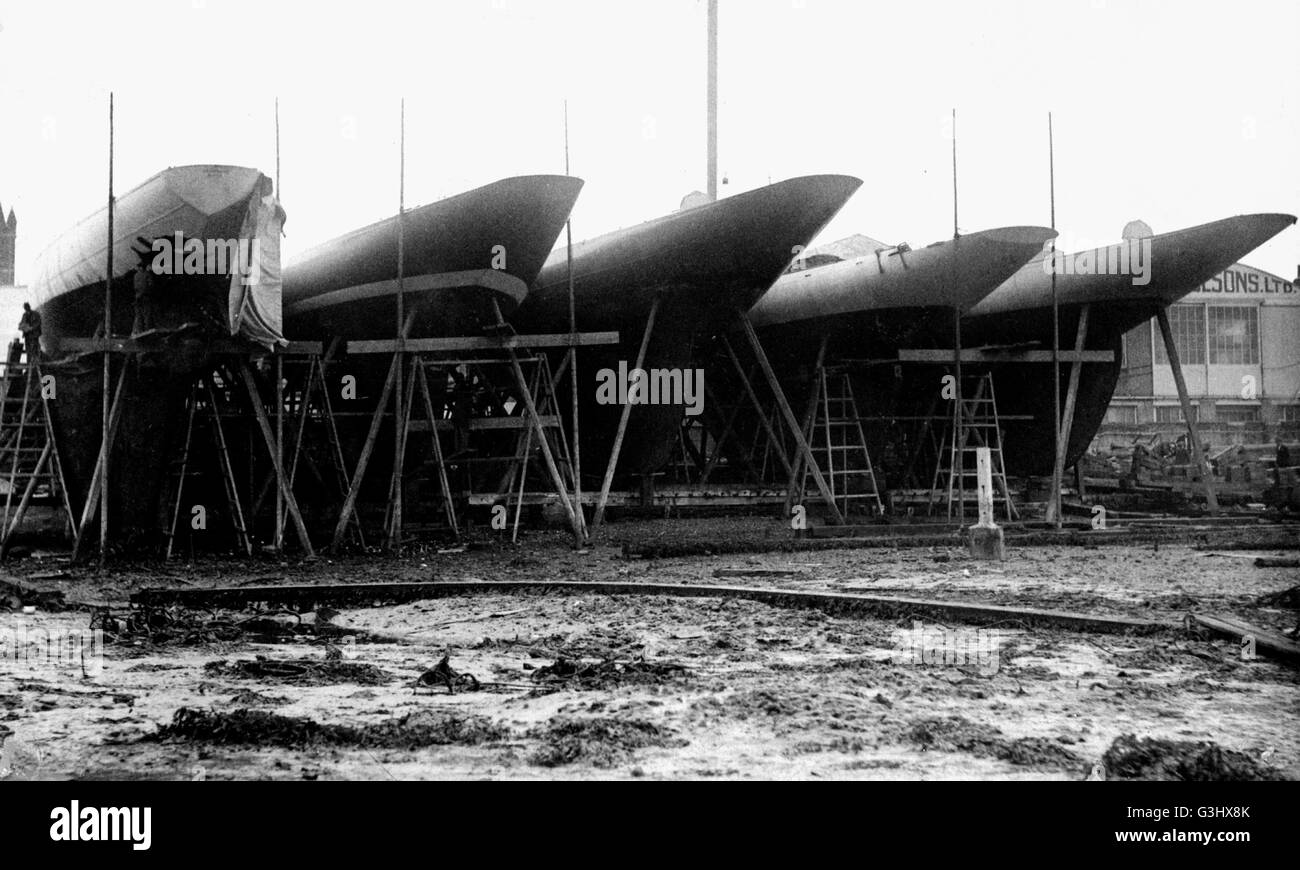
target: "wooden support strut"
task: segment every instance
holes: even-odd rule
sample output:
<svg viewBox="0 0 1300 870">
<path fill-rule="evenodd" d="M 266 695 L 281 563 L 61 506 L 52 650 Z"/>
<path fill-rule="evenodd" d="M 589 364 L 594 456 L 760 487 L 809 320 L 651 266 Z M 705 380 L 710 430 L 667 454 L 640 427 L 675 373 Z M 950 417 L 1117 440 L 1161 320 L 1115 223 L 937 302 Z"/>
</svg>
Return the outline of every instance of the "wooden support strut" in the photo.
<svg viewBox="0 0 1300 870">
<path fill-rule="evenodd" d="M 210 378 L 205 378 L 205 385 L 208 398 L 213 430 L 216 436 L 220 470 L 241 547 L 247 556 L 253 556 L 253 547 L 239 498 L 235 475 L 222 423 L 217 397 Z"/>
<path fill-rule="evenodd" d="M 592 523 L 593 531 L 598 530 L 603 522 L 606 507 L 631 412 L 631 402 L 625 402 L 620 412 L 620 416 L 598 499 Z M 634 368 L 640 370 L 643 366 L 653 332 L 661 299 L 656 295 L 650 308 Z"/>
<path fill-rule="evenodd" d="M 1066 456 L 1070 440 L 1082 366 L 1082 362 L 1076 358 L 1071 364 L 1066 400 L 1062 413 L 1060 439 L 1055 446 L 1055 458 L 1051 485 L 1056 496 L 1048 500 L 1045 520 L 1054 523 L 1059 515 L 1058 510 L 1060 502 L 1059 494 L 1063 484 Z M 1084 304 L 1081 309 L 1077 328 L 1074 353 L 1079 354 L 1083 351 L 1087 335 L 1090 305 Z"/>
<path fill-rule="evenodd" d="M 459 540 L 460 535 L 450 483 L 447 475 L 445 461 L 436 424 L 436 416 L 424 366 L 416 357 L 415 376 L 418 380 L 424 408 L 431 424 L 432 447 L 438 471 L 440 489 L 443 497 L 446 517 L 455 537 Z"/>
<path fill-rule="evenodd" d="M 782 415 L 795 440 L 798 451 L 802 456 L 808 470 L 813 476 L 819 492 L 837 525 L 843 525 L 845 520 L 823 475 L 807 441 L 787 401 L 783 391 L 752 324 L 744 311 L 738 309 L 736 313 L 753 351 L 775 397 Z"/>
<path fill-rule="evenodd" d="M 771 447 L 776 454 L 792 487 L 795 476 L 795 467 L 791 462 L 787 453 L 758 397 L 728 337 L 723 334 L 722 342 L 741 380 L 742 385 L 759 418 L 760 423 Z"/>
<path fill-rule="evenodd" d="M 112 442 L 121 417 L 123 391 L 128 372 L 125 366 L 119 376 L 108 419 L 108 428 L 102 435 L 101 446 L 74 539 L 72 558 L 75 562 L 84 556 L 84 546 L 87 532 L 99 506 L 101 493 L 105 486 L 104 479 L 105 461 L 112 448 Z"/>
<path fill-rule="evenodd" d="M 1219 507 L 1211 476 L 1202 450 L 1196 421 L 1193 416 L 1191 405 L 1176 345 L 1168 318 L 1167 309 L 1162 307 L 1157 311 L 1157 319 L 1161 332 L 1177 390 L 1183 415 L 1188 429 L 1191 452 L 1205 489 L 1207 506 L 1212 515 L 1219 514 Z"/>
<path fill-rule="evenodd" d="M 818 402 L 818 385 L 822 376 L 828 344 L 828 336 L 823 336 L 820 342 L 813 370 L 813 381 L 809 392 L 802 429 L 807 434 L 811 432 Z M 787 489 L 785 512 L 788 516 L 793 508 L 797 492 L 801 500 L 806 477 L 804 473 L 802 456 L 798 456 L 796 460 Z M 798 480 L 798 490 L 794 489 Z"/>
<path fill-rule="evenodd" d="M 260 398 L 255 379 L 246 359 L 240 357 L 239 366 L 258 426 L 273 463 L 279 488 L 287 509 L 294 523 L 300 544 L 308 556 L 314 555 L 308 532 L 302 517 L 296 500 L 284 474 L 282 459 L 277 450 L 278 445 Z"/>
<path fill-rule="evenodd" d="M 583 536 L 582 522 L 575 513 L 575 507 L 556 463 L 536 408 L 534 400 L 519 362 L 518 356 L 514 348 L 510 348 L 508 354 L 516 384 L 522 396 L 534 432 L 538 439 L 545 464 L 575 535 L 580 541 Z"/>
<path fill-rule="evenodd" d="M 353 474 L 336 526 L 330 547 L 337 551 L 345 534 L 349 518 L 354 510 L 368 463 L 373 452 L 387 404 L 394 387 L 396 372 L 399 362 L 398 356 L 394 355 L 391 362 L 380 396 L 373 413 L 370 426 Z"/>
</svg>

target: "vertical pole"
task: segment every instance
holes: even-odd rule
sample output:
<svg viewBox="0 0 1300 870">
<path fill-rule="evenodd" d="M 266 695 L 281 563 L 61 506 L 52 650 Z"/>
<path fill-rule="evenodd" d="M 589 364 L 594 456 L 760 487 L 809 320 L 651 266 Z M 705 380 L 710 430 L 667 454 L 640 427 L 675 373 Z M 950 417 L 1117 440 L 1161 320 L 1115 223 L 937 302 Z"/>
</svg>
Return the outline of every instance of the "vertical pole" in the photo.
<svg viewBox="0 0 1300 870">
<path fill-rule="evenodd" d="M 592 529 L 599 529 L 602 523 L 609 494 L 611 488 L 628 423 L 631 411 L 631 402 L 625 402 L 622 406 L 619 419 L 592 521 Z M 659 306 L 661 300 L 656 295 L 650 308 L 636 360 L 634 369 L 642 369 L 650 340 L 652 336 Z"/>
<path fill-rule="evenodd" d="M 717 201 L 717 94 L 718 90 L 717 69 L 718 0 L 708 0 L 707 19 L 707 88 L 706 96 L 707 112 L 707 193 L 710 201 Z"/>
<path fill-rule="evenodd" d="M 954 239 L 958 237 L 959 233 L 958 222 L 958 195 L 957 172 L 957 150 L 956 127 L 956 113 L 955 106 L 952 110 L 952 164 L 953 186 L 953 217 Z"/>
<path fill-rule="evenodd" d="M 1059 301 L 1057 287 L 1057 274 L 1055 252 L 1056 241 L 1054 236 L 1051 247 L 1052 265 L 1050 274 L 1052 307 L 1053 341 L 1052 349 L 1054 412 L 1054 442 L 1060 450 L 1061 437 L 1061 409 L 1060 368 Z M 1052 115 L 1049 111 L 1049 187 L 1051 228 L 1055 231 L 1054 148 Z M 1062 527 L 1060 491 L 1060 481 L 1054 475 L 1052 484 L 1053 488 L 1049 498 L 1048 510 L 1052 515 L 1055 526 L 1058 530 Z"/>
<path fill-rule="evenodd" d="M 112 285 L 114 266 L 114 215 L 115 209 L 114 178 L 114 96 L 110 91 L 109 110 L 109 140 L 107 226 L 107 256 L 104 307 L 104 339 L 106 343 L 103 359 L 101 417 L 101 458 L 102 478 L 100 490 L 100 544 L 99 563 L 101 568 L 105 566 L 108 539 L 109 505 L 110 438 L 109 434 L 110 414 L 111 356 L 107 346 L 112 334 Z"/>
<path fill-rule="evenodd" d="M 275 196 L 278 201 L 283 201 L 281 185 L 280 162 L 280 128 L 278 106 L 278 98 L 276 96 L 274 106 L 275 140 Z"/>
<path fill-rule="evenodd" d="M 274 394 L 276 405 L 275 449 L 277 454 L 279 467 L 283 469 L 284 447 L 284 433 L 283 428 L 284 406 L 283 379 L 283 355 L 277 350 L 275 357 L 275 375 L 276 381 Z M 277 553 L 283 550 L 283 536 L 285 501 L 278 486 L 276 490 L 274 548 Z M 256 523 L 258 517 L 250 516 L 251 522 Z M 287 485 L 292 486 L 291 482 Z"/>
<path fill-rule="evenodd" d="M 569 358 L 573 444 L 574 508 L 577 517 L 582 518 L 580 431 L 579 410 L 579 386 L 576 338 L 576 309 L 574 279 L 571 220 L 566 220 L 566 249 L 570 339 Z M 567 98 L 564 103 L 565 175 L 570 174 Z M 585 532 L 585 523 L 580 523 L 583 527 Z M 583 542 L 578 541 L 579 548 Z"/>
<path fill-rule="evenodd" d="M 284 407 L 283 384 L 283 357 L 277 348 L 276 357 L 276 447 L 280 469 L 284 468 L 284 440 L 283 423 Z M 285 523 L 285 501 L 278 486 L 276 490 L 274 548 L 277 553 L 283 551 L 283 535 Z M 280 165 L 280 131 L 278 105 L 278 96 L 274 102 L 275 147 L 275 196 L 277 201 L 282 201 Z M 250 516 L 250 521 L 255 524 L 257 520 L 256 513 Z M 305 407 L 308 397 L 305 390 L 303 397 Z M 311 373 L 309 368 L 309 386 Z M 292 480 L 288 485 L 292 488 Z"/>
<path fill-rule="evenodd" d="M 397 346 L 395 363 L 396 373 L 394 396 L 394 479 L 392 513 L 392 527 L 387 548 L 400 554 L 403 520 L 402 505 L 404 465 L 405 429 L 403 378 L 405 356 L 403 352 L 404 342 L 404 236 L 405 225 L 404 210 L 405 144 L 404 97 L 400 105 L 398 249 L 396 312 Z"/>
<path fill-rule="evenodd" d="M 1052 482 L 1055 491 L 1059 492 L 1064 483 L 1064 475 L 1066 456 L 1071 435 L 1082 365 L 1078 355 L 1083 352 L 1086 341 L 1090 309 L 1090 305 L 1084 304 L 1081 309 L 1078 323 L 1074 348 L 1076 356 L 1071 362 L 1068 386 L 1062 416 L 1059 439 L 1056 444 Z M 1048 503 L 1049 516 L 1048 520 L 1059 523 L 1063 522 L 1061 505 L 1054 500 Z"/>
<path fill-rule="evenodd" d="M 982 528 L 989 528 L 994 525 L 993 512 L 993 493 L 991 459 L 991 448 L 984 446 L 976 448 L 977 468 L 977 483 L 978 525 Z"/>
<path fill-rule="evenodd" d="M 1168 318 L 1167 309 L 1161 307 L 1157 313 L 1157 319 L 1162 335 L 1177 390 L 1184 419 L 1188 428 L 1190 449 L 1205 489 L 1207 506 L 1212 515 L 1217 515 L 1219 511 L 1217 498 L 1201 446 L 1197 423 L 1194 417 L 1177 349 Z"/>
</svg>

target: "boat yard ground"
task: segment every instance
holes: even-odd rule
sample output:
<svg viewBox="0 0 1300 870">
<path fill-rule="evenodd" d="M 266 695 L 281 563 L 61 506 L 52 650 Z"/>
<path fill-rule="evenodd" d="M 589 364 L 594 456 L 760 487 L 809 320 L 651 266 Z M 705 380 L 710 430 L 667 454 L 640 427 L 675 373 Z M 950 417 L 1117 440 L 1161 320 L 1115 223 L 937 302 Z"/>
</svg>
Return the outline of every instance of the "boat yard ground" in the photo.
<svg viewBox="0 0 1300 870">
<path fill-rule="evenodd" d="M 482 539 L 462 550 L 299 561 L 213 559 L 96 571 L 41 552 L 7 566 L 9 611 L 0 611 L 0 632 L 8 638 L 103 628 L 103 662 L 5 662 L 0 677 L 1 776 L 90 779 L 687 778 L 1300 778 L 1300 671 L 1292 659 L 1244 651 L 1240 641 L 1186 622 L 1188 613 L 1217 614 L 1281 636 L 1297 625 L 1296 567 L 1257 567 L 1257 556 L 1294 562 L 1297 528 L 1270 524 L 1186 531 L 1179 542 L 1130 540 L 1105 546 L 1012 545 L 1006 563 L 973 561 L 960 545 L 823 549 L 649 558 L 627 556 L 663 543 L 790 540 L 789 527 L 770 519 L 719 519 L 616 522 L 587 553 L 576 553 L 560 533 L 532 533 L 517 546 Z M 886 616 L 777 605 L 730 595 L 608 594 L 540 585 L 563 581 L 726 586 L 996 605 L 1141 621 L 1142 631 L 1086 630 L 1028 617 L 969 623 L 902 606 Z M 220 607 L 130 606 L 130 595 L 148 587 L 180 590 L 396 582 L 538 581 L 526 590 L 394 601 L 353 593 L 346 601 Z"/>
</svg>

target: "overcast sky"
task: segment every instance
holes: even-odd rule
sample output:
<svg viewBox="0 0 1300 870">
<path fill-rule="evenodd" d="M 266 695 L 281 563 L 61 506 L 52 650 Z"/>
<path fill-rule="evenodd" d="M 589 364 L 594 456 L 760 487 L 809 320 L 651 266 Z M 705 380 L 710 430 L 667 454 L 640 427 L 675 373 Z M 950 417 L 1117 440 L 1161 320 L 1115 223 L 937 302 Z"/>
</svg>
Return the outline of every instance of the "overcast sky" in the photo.
<svg viewBox="0 0 1300 870">
<path fill-rule="evenodd" d="M 569 99 L 572 171 L 588 182 L 572 218 L 577 239 L 671 212 L 686 192 L 705 188 L 705 5 L 703 1 L 462 0 L 458 2 L 277 3 L 260 0 L 69 2 L 0 0 L 0 203 L 20 214 L 18 282 L 29 280 L 37 251 L 67 226 L 99 207 L 105 199 L 107 93 L 116 91 L 117 191 L 124 192 L 169 164 L 230 163 L 275 170 L 273 99 L 280 97 L 282 198 L 288 213 L 286 255 L 397 211 L 398 104 L 407 98 L 407 205 L 419 205 L 508 175 L 564 170 L 562 106 Z M 1114 241 L 1127 221 L 1140 217 L 1160 232 L 1250 211 L 1300 212 L 1300 4 L 1288 0 L 866 3 L 841 0 L 722 0 L 720 16 L 720 168 L 729 178 L 723 196 L 805 173 L 840 172 L 865 178 L 864 186 L 821 238 L 826 241 L 859 231 L 889 242 L 927 243 L 952 235 L 949 109 L 958 110 L 961 229 L 968 232 L 1005 224 L 1048 223 L 1047 111 L 1055 116 L 1057 222 L 1067 243 Z M 1246 259 L 1254 265 L 1293 279 L 1300 256 L 1300 232 L 1294 227 Z"/>
</svg>

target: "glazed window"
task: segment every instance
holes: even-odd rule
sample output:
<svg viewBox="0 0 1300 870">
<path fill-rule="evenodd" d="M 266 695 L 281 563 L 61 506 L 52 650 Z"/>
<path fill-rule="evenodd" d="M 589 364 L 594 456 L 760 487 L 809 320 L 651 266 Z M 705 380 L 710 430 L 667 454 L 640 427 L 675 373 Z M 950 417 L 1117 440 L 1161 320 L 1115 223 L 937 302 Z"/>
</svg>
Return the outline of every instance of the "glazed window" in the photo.
<svg viewBox="0 0 1300 870">
<path fill-rule="evenodd" d="M 1206 360 L 1205 323 L 1204 307 L 1200 305 L 1180 304 L 1171 306 L 1168 310 L 1170 325 L 1181 364 L 1186 365 L 1204 365 Z M 1155 345 L 1157 362 L 1164 364 L 1169 363 L 1162 336 L 1159 333 L 1159 326 L 1153 322 L 1152 326 L 1155 331 Z"/>
<path fill-rule="evenodd" d="M 1211 364 L 1242 365 L 1257 365 L 1259 361 L 1258 336 L 1258 308 L 1245 306 L 1209 306 L 1209 347 Z"/>
</svg>

